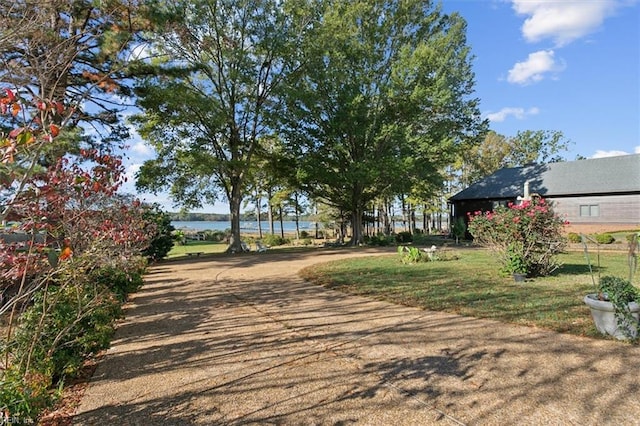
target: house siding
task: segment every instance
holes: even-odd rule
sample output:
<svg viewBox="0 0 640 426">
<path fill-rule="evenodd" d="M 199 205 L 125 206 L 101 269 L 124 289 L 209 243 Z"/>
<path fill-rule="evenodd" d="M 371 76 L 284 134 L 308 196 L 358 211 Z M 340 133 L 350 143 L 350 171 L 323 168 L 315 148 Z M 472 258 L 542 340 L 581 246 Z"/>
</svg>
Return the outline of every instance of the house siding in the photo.
<svg viewBox="0 0 640 426">
<path fill-rule="evenodd" d="M 567 231 L 586 233 L 640 229 L 640 154 L 537 165 L 501 169 L 482 180 L 471 185 L 450 198 L 452 212 L 455 217 L 460 217 L 471 211 L 491 209 L 491 201 L 513 200 L 524 194 L 524 186 L 527 185 L 531 194 L 537 194 L 554 203 L 556 212 L 571 223 Z"/>
<path fill-rule="evenodd" d="M 566 232 L 589 233 L 610 232 L 621 230 L 629 230 L 640 229 L 640 194 L 631 194 L 629 195 L 611 195 L 580 197 L 549 197 L 548 200 L 553 202 L 554 211 L 569 222 Z M 581 216 L 580 212 L 581 206 L 597 206 L 599 216 Z"/>
<path fill-rule="evenodd" d="M 589 224 L 624 223 L 638 226 L 640 223 L 640 195 L 634 194 L 630 195 L 613 195 L 581 197 L 567 197 L 563 198 L 549 197 L 548 200 L 553 202 L 555 212 L 568 220 L 571 224 Z M 581 206 L 597 206 L 598 213 L 597 216 L 583 216 L 580 214 Z"/>
</svg>

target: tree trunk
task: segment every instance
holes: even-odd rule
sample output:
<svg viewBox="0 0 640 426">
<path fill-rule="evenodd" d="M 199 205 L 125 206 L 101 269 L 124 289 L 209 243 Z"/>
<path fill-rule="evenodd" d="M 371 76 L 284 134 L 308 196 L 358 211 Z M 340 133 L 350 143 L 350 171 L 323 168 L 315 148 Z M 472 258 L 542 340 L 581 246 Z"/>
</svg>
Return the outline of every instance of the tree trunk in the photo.
<svg viewBox="0 0 640 426">
<path fill-rule="evenodd" d="M 299 225 L 299 203 L 298 194 L 294 192 L 294 200 L 295 206 L 294 204 L 295 214 L 295 220 L 296 236 L 296 240 L 299 240 L 300 236 Z"/>
<path fill-rule="evenodd" d="M 416 222 L 415 207 L 412 203 L 411 205 L 410 216 L 410 232 L 413 234 L 415 234 L 416 230 Z"/>
<path fill-rule="evenodd" d="M 402 217 L 403 231 L 407 231 L 407 210 L 406 201 L 404 195 L 401 195 L 401 199 Z"/>
<path fill-rule="evenodd" d="M 272 194 L 270 190 L 269 190 L 267 194 L 268 196 L 268 218 L 270 234 L 273 235 L 275 234 L 274 227 L 274 226 L 273 208 L 271 198 L 272 200 Z"/>
<path fill-rule="evenodd" d="M 350 243 L 350 245 L 355 246 L 359 245 L 363 243 L 363 209 L 356 209 L 351 212 L 352 236 Z"/>
<path fill-rule="evenodd" d="M 231 196 L 229 202 L 230 206 L 231 224 L 231 238 L 227 252 L 234 253 L 242 252 L 242 249 L 240 233 L 240 213 L 242 198 L 240 181 L 239 177 L 232 180 Z"/>
<path fill-rule="evenodd" d="M 378 213 L 382 215 L 382 231 L 385 236 L 387 236 L 391 235 L 391 223 L 387 203 L 385 202 Z"/>
<path fill-rule="evenodd" d="M 422 219 L 422 229 L 424 234 L 428 233 L 427 220 L 427 215 L 426 206 L 423 206 Z"/>
<path fill-rule="evenodd" d="M 261 197 L 257 196 L 256 199 L 256 207 L 257 223 L 259 238 L 261 239 L 263 236 L 262 232 L 261 213 Z"/>
<path fill-rule="evenodd" d="M 282 206 L 280 206 L 278 207 L 279 215 L 279 219 L 281 230 L 281 236 L 283 240 L 284 238 L 284 234 L 283 215 L 283 211 Z"/>
<path fill-rule="evenodd" d="M 318 208 L 317 203 L 315 203 L 314 212 L 315 210 L 314 221 L 315 235 L 315 239 L 318 239 L 319 237 L 319 232 L 318 213 Z M 326 229 L 325 231 L 325 235 L 324 236 L 326 240 Z"/>
</svg>

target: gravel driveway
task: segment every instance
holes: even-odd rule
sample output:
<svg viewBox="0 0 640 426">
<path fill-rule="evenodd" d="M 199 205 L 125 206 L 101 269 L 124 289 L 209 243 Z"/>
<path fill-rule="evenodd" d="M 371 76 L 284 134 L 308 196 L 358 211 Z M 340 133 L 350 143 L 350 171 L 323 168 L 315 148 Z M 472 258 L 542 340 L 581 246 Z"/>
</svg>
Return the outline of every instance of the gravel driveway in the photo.
<svg viewBox="0 0 640 426">
<path fill-rule="evenodd" d="M 416 425 L 446 424 L 508 425 L 640 425 L 640 347 L 609 340 L 592 340 L 541 330 L 416 309 L 344 294 L 306 283 L 296 273 L 305 265 L 347 257 L 390 253 L 382 249 L 320 250 L 292 254 L 272 252 L 168 262 L 151 267 L 142 290 L 133 295 L 110 349 L 99 364 L 73 421 L 78 425 Z"/>
</svg>

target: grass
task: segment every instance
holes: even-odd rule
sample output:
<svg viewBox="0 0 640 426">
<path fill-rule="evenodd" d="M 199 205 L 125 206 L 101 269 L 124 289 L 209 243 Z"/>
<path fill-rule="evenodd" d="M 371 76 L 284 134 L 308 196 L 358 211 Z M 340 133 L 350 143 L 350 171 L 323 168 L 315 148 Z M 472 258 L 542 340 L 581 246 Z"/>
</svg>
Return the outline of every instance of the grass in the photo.
<svg viewBox="0 0 640 426">
<path fill-rule="evenodd" d="M 499 266 L 489 251 L 482 250 L 458 250 L 458 260 L 408 264 L 402 264 L 398 255 L 379 257 L 350 259 L 311 266 L 301 272 L 304 278 L 333 289 L 405 305 L 481 318 L 490 318 L 499 321 L 533 327 L 538 327 L 581 336 L 600 337 L 591 320 L 590 312 L 582 300 L 586 294 L 594 291 L 591 276 L 583 254 L 578 252 L 561 255 L 562 267 L 549 277 L 529 279 L 524 283 L 515 283 L 511 277 L 501 277 L 498 273 Z M 622 253 L 602 253 L 600 257 L 600 274 L 627 277 L 628 271 L 626 255 Z"/>
<path fill-rule="evenodd" d="M 183 257 L 187 255 L 187 253 L 194 252 L 201 252 L 204 254 L 223 253 L 229 245 L 223 242 L 203 241 L 188 241 L 187 245 L 174 245 L 167 257 L 170 258 Z"/>
<path fill-rule="evenodd" d="M 174 245 L 168 254 L 167 258 L 172 259 L 186 257 L 187 253 L 200 252 L 204 255 L 224 253 L 228 247 L 228 243 L 223 242 L 203 241 L 199 241 L 188 241 L 188 245 Z M 290 251 L 294 252 L 312 249 L 311 245 L 308 247 L 303 245 L 285 244 L 286 245 L 270 247 L 270 250 L 277 250 L 281 252 Z M 256 247 L 254 241 L 250 238 L 243 238 L 243 240 L 247 242 L 252 252 L 255 252 Z"/>
</svg>

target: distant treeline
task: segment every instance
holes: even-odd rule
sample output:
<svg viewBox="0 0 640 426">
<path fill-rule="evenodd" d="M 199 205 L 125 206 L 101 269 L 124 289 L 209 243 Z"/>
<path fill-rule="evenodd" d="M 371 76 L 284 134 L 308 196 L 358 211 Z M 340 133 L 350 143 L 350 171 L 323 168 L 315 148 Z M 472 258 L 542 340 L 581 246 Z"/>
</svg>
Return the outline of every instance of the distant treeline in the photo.
<svg viewBox="0 0 640 426">
<path fill-rule="evenodd" d="M 172 221 L 223 221 L 230 222 L 230 215 L 226 214 L 206 213 L 201 213 L 169 212 L 168 214 Z"/>
<path fill-rule="evenodd" d="M 208 213 L 168 212 L 170 213 L 167 213 L 172 221 L 217 221 L 230 222 L 230 215 L 226 214 Z M 241 214 L 240 220 L 244 222 L 251 221 L 256 221 L 256 214 Z M 294 220 L 294 217 L 284 217 L 283 220 L 288 221 Z M 309 218 L 300 216 L 299 221 L 305 221 Z M 266 215 L 261 219 L 266 222 Z"/>
</svg>

